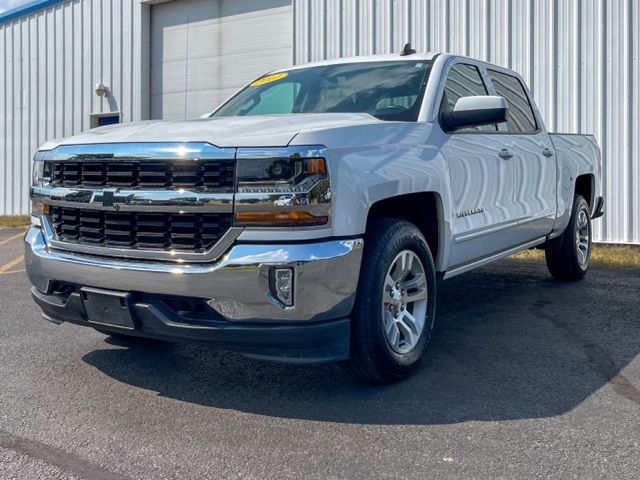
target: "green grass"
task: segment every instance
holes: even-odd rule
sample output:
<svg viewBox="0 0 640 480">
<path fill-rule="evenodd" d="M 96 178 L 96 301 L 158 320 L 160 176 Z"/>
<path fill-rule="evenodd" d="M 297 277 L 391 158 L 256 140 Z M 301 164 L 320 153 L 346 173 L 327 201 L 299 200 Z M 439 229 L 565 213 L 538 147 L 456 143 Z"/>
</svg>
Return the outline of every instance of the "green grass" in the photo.
<svg viewBox="0 0 640 480">
<path fill-rule="evenodd" d="M 8 228 L 17 227 L 28 226 L 30 222 L 29 216 L 0 216 L 0 228 Z"/>
<path fill-rule="evenodd" d="M 630 245 L 600 244 L 594 244 L 592 248 L 591 259 L 591 264 L 613 267 L 640 267 L 640 246 Z M 540 250 L 528 250 L 514 255 L 512 258 L 525 260 L 532 259 L 544 261 L 544 251 Z"/>
</svg>

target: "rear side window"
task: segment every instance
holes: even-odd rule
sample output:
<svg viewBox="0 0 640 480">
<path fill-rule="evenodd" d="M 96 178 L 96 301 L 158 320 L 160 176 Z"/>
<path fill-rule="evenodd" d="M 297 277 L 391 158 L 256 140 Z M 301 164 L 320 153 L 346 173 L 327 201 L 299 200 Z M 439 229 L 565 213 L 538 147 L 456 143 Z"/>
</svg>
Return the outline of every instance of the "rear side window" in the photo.
<svg viewBox="0 0 640 480">
<path fill-rule="evenodd" d="M 453 111 L 456 103 L 460 98 L 472 96 L 486 96 L 488 93 L 477 66 L 459 63 L 453 66 L 449 72 L 446 80 L 443 97 L 441 105 L 441 112 L 448 112 Z M 472 127 L 457 131 L 456 133 L 462 133 L 472 131 L 497 131 L 497 125 L 484 125 Z"/>
<path fill-rule="evenodd" d="M 524 88 L 519 79 L 513 76 L 490 70 L 488 72 L 492 83 L 496 91 L 497 95 L 504 97 L 508 103 L 507 126 L 507 131 L 515 133 L 524 133 L 537 131 L 537 127 L 534 114 Z"/>
</svg>

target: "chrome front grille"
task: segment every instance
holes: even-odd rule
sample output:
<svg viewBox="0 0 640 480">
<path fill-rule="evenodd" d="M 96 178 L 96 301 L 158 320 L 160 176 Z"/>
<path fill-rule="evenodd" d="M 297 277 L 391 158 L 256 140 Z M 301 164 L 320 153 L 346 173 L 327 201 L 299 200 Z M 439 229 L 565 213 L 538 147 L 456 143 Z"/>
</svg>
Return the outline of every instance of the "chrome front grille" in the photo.
<svg viewBox="0 0 640 480">
<path fill-rule="evenodd" d="M 51 150 L 39 150 L 34 160 L 43 162 L 42 184 L 31 186 L 31 200 L 45 206 L 41 224 L 47 242 L 51 248 L 83 254 L 175 262 L 213 262 L 225 253 L 243 231 L 233 225 L 233 202 L 235 193 L 236 148 L 220 148 L 207 142 L 143 142 L 139 143 L 117 143 L 60 145 Z"/>
<path fill-rule="evenodd" d="M 62 207 L 52 206 L 49 218 L 57 239 L 64 242 L 115 248 L 199 252 L 203 252 L 213 247 L 231 227 L 232 213 L 170 213 L 148 212 L 125 212 Z"/>
<path fill-rule="evenodd" d="M 51 186 L 57 187 L 93 188 L 104 187 L 152 189 L 195 189 L 202 188 L 214 190 L 224 189 L 228 190 L 233 188 L 235 176 L 235 161 L 231 159 L 211 160 L 135 161 L 98 161 L 95 156 L 90 159 L 73 161 L 50 161 Z"/>
</svg>

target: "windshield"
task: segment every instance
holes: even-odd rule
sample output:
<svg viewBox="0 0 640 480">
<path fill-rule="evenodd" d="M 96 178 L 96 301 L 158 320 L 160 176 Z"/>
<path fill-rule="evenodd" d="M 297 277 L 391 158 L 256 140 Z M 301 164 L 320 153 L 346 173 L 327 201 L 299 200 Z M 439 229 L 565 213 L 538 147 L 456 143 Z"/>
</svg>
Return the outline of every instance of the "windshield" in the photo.
<svg viewBox="0 0 640 480">
<path fill-rule="evenodd" d="M 238 116 L 333 112 L 350 113 L 368 113 L 382 120 L 411 121 L 417 120 L 425 85 L 427 80 L 431 62 L 413 60 L 340 64 L 297 69 L 266 75 L 247 86 L 216 111 L 212 116 Z"/>
</svg>

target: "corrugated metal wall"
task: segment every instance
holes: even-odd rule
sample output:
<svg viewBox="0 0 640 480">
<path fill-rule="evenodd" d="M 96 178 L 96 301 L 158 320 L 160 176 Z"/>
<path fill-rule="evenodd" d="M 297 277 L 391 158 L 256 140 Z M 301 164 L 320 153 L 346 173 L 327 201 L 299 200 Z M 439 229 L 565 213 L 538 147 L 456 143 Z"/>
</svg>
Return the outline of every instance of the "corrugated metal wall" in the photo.
<svg viewBox="0 0 640 480">
<path fill-rule="evenodd" d="M 143 8 L 138 0 L 72 0 L 61 3 L 0 25 L 0 116 L 0 215 L 25 214 L 29 212 L 28 193 L 31 159 L 37 147 L 46 140 L 68 136 L 89 128 L 90 114 L 114 111 L 121 111 L 123 122 L 140 120 L 147 100 L 142 98 L 143 60 Z M 111 92 L 107 100 L 94 94 L 94 87 L 99 81 L 108 86 Z"/>
<path fill-rule="evenodd" d="M 549 131 L 594 134 L 602 148 L 605 171 L 603 180 L 607 203 L 606 216 L 595 224 L 596 239 L 608 242 L 640 243 L 640 67 L 638 61 L 640 46 L 640 3 L 636 0 L 294 0 L 294 63 L 348 56 L 399 52 L 405 42 L 410 41 L 418 51 L 450 52 L 467 55 L 514 69 L 524 77 L 532 90 Z"/>
<path fill-rule="evenodd" d="M 604 183 L 608 213 L 596 225 L 596 235 L 600 241 L 640 243 L 640 66 L 637 59 L 640 48 L 640 2 L 631 0 L 294 0 L 294 63 L 321 59 L 399 51 L 409 39 L 418 50 L 461 53 L 512 68 L 523 74 L 533 92 L 550 131 L 594 133 L 603 150 L 605 168 Z M 137 0 L 65 0 L 59 4 L 0 25 L 0 117 L 0 214 L 27 214 L 30 160 L 37 146 L 48 139 L 68 136 L 89 127 L 89 114 L 121 110 L 124 122 L 138 120 L 148 115 L 147 57 L 145 7 Z M 92 88 L 101 81 L 112 89 L 109 101 L 96 96 Z"/>
</svg>

